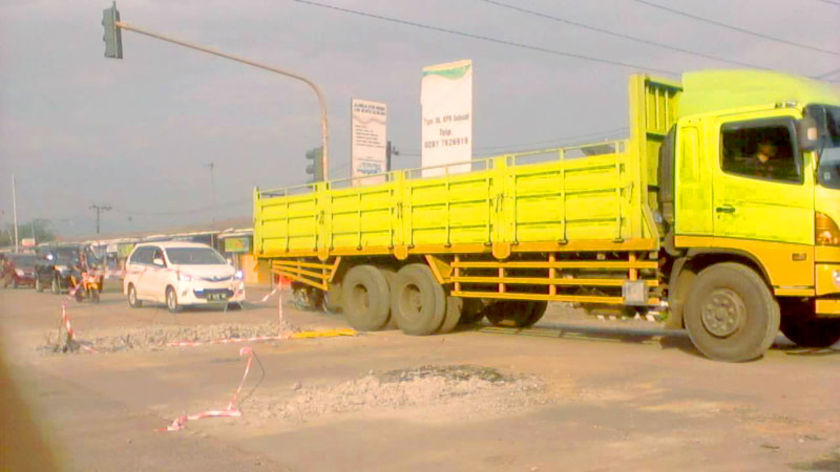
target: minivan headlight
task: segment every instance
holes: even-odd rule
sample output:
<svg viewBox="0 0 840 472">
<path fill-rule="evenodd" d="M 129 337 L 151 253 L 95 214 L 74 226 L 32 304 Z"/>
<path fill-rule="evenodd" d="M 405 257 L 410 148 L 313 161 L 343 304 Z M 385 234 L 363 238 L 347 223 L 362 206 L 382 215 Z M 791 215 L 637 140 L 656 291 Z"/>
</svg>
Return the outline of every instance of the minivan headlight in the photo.
<svg viewBox="0 0 840 472">
<path fill-rule="evenodd" d="M 190 275 L 182 272 L 178 272 L 178 280 L 181 281 L 192 281 L 193 279 L 194 278 Z"/>
<path fill-rule="evenodd" d="M 238 280 L 242 280 L 244 277 L 242 270 L 237 270 L 234 275 L 234 279 Z"/>
</svg>

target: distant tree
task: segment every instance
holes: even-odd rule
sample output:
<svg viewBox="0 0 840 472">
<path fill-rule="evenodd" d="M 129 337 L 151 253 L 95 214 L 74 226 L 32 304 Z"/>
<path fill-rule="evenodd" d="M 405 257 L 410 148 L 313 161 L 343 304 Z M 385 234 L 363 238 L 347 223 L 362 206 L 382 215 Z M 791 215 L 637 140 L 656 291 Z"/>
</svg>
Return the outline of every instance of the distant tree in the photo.
<svg viewBox="0 0 840 472">
<path fill-rule="evenodd" d="M 46 219 L 37 218 L 27 222 L 19 223 L 18 228 L 18 239 L 31 238 L 35 238 L 36 243 L 55 241 L 55 234 L 51 227 L 50 221 Z M 14 245 L 14 228 L 13 224 L 6 224 L 0 231 L 0 247 Z"/>
</svg>

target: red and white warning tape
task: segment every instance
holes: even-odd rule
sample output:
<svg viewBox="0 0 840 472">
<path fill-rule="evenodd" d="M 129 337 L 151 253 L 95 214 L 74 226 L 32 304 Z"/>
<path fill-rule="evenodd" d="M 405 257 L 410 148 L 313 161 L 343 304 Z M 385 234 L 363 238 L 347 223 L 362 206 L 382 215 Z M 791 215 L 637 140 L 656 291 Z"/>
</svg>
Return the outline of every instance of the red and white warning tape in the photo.
<svg viewBox="0 0 840 472">
<path fill-rule="evenodd" d="M 182 415 L 175 419 L 171 424 L 164 428 L 159 428 L 155 431 L 164 432 L 171 432 L 178 431 L 184 428 L 187 421 L 216 417 L 242 417 L 242 412 L 239 406 L 239 396 L 247 378 L 253 361 L 256 355 L 251 347 L 246 346 L 241 348 L 239 353 L 240 357 L 248 356 L 248 358 L 243 376 L 239 384 L 226 408 L 219 410 L 208 410 L 192 415 Z"/>
<path fill-rule="evenodd" d="M 62 300 L 61 311 L 61 325 L 66 333 L 67 337 L 64 343 L 64 346 L 59 346 L 64 350 L 73 349 L 77 346 L 89 353 L 99 353 L 91 347 L 81 343 L 76 338 L 76 334 L 71 324 L 70 318 L 67 312 L 68 303 L 73 300 L 73 298 L 81 286 L 82 282 L 80 281 L 69 291 L 68 296 Z M 61 343 L 61 332 L 59 332 L 59 337 L 58 342 Z"/>
</svg>

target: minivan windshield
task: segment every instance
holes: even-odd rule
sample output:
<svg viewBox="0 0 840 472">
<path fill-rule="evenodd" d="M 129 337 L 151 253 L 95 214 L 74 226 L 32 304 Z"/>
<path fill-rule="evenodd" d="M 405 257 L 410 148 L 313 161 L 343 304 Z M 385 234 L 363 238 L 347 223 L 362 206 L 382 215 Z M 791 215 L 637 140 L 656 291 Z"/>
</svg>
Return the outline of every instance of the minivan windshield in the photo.
<svg viewBox="0 0 840 472">
<path fill-rule="evenodd" d="M 833 189 L 840 189 L 840 107 L 823 105 L 809 105 L 806 109 L 807 114 L 815 119 L 818 125 L 820 132 L 818 181 L 822 186 Z"/>
<path fill-rule="evenodd" d="M 193 247 L 184 247 L 182 248 L 166 248 L 166 254 L 171 264 L 194 265 L 227 264 L 220 254 L 211 248 Z"/>
</svg>

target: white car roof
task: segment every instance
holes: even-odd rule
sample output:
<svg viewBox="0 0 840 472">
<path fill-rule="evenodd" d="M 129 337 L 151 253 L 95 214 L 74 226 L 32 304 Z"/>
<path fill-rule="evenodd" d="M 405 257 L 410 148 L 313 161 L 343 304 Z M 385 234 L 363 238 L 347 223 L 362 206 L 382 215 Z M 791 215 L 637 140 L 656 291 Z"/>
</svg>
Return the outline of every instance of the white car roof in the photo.
<svg viewBox="0 0 840 472">
<path fill-rule="evenodd" d="M 149 246 L 156 247 L 160 247 L 165 249 L 170 248 L 209 248 L 211 247 L 203 243 L 199 243 L 184 241 L 162 241 L 160 242 L 150 242 L 137 244 L 136 247 L 145 247 Z"/>
</svg>

